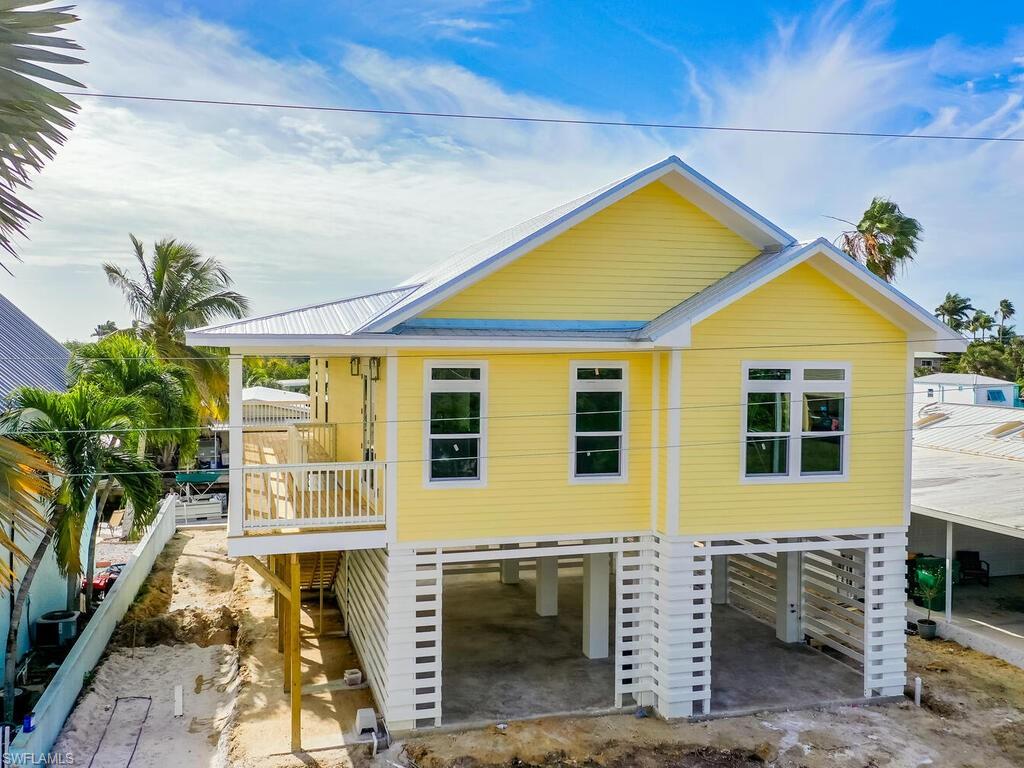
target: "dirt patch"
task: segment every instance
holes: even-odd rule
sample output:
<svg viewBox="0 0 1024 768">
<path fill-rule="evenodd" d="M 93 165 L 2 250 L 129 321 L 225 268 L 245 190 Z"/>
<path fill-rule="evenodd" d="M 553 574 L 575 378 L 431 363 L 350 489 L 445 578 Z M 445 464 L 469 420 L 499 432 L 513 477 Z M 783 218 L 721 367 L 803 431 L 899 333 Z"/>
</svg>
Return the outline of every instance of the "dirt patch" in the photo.
<svg viewBox="0 0 1024 768">
<path fill-rule="evenodd" d="M 677 768 L 693 766 L 772 766 L 776 768 L 917 768 L 928 765 L 949 768 L 1018 768 L 1024 764 L 1024 671 L 999 660 L 945 641 L 927 642 L 915 637 L 908 642 L 909 680 L 920 674 L 923 682 L 923 707 L 917 708 L 909 700 L 886 705 L 771 713 L 693 723 L 615 715 L 587 718 L 551 718 L 510 724 L 503 732 L 493 728 L 410 738 L 378 763 L 383 766 L 416 764 L 421 768 L 511 768 L 517 766 L 592 768 Z"/>
<path fill-rule="evenodd" d="M 238 634 L 237 612 L 224 598 L 233 591 L 238 564 L 227 557 L 223 530 L 195 530 L 175 534 L 159 557 L 133 604 L 114 633 L 111 643 L 114 647 L 144 647 L 182 643 L 193 643 L 202 647 L 221 644 L 234 645 Z"/>
</svg>

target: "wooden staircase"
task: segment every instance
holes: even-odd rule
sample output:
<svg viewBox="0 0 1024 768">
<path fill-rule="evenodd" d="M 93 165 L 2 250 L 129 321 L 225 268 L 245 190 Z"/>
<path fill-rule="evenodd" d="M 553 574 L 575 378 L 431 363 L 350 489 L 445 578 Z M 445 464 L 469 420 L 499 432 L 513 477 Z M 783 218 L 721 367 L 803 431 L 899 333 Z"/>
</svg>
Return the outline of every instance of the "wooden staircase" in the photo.
<svg viewBox="0 0 1024 768">
<path fill-rule="evenodd" d="M 326 552 L 299 553 L 301 581 L 302 590 L 317 590 L 321 588 L 331 590 L 342 562 L 342 551 L 328 551 Z"/>
</svg>

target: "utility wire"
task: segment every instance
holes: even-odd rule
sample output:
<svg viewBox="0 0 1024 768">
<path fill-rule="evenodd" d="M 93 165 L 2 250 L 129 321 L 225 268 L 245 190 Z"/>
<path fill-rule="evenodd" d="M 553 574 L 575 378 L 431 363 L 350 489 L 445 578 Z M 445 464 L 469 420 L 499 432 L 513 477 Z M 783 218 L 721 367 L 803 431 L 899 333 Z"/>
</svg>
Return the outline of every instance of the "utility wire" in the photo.
<svg viewBox="0 0 1024 768">
<path fill-rule="evenodd" d="M 374 419 L 373 424 L 377 426 L 391 424 L 411 424 L 433 422 L 454 422 L 471 420 L 494 421 L 518 419 L 548 418 L 618 414 L 631 414 L 715 410 L 747 407 L 749 402 L 736 402 L 642 408 L 624 408 L 604 410 L 536 412 L 528 413 L 483 414 L 478 416 L 434 417 L 426 415 L 420 418 L 390 419 Z M 232 426 L 228 421 L 177 427 L 132 427 L 99 429 L 29 430 L 18 430 L 7 437 L 54 434 L 86 434 L 95 433 L 107 435 L 131 434 L 147 432 L 182 432 L 194 429 L 203 429 L 211 431 L 228 431 Z M 816 395 L 815 401 L 827 399 L 858 400 L 880 398 L 904 398 L 908 395 L 919 394 L 920 390 L 850 394 L 828 391 L 832 380 L 803 382 L 800 394 Z M 241 427 L 251 431 L 281 431 L 290 424 L 304 427 L 332 427 L 355 426 L 365 424 L 363 420 L 321 422 L 312 420 L 269 422 L 263 423 L 243 420 Z M 990 384 L 963 385 L 963 391 L 998 388 Z M 288 407 L 291 403 L 284 401 L 279 403 L 265 403 L 273 407 Z M 939 401 L 921 404 L 921 408 L 946 404 Z M 811 391 L 806 388 L 808 384 L 823 385 Z M 787 390 L 774 394 L 791 394 Z M 835 394 L 839 397 L 822 397 Z M 1004 420 L 992 424 L 1003 424 Z"/>
<path fill-rule="evenodd" d="M 400 464 L 422 464 L 426 462 L 478 460 L 500 460 L 574 455 L 580 453 L 631 452 L 640 451 L 695 448 L 736 445 L 741 447 L 747 443 L 748 436 L 741 435 L 730 440 L 684 442 L 679 444 L 627 446 L 607 449 L 575 450 L 493 454 L 482 456 L 453 457 L 433 459 L 429 457 L 412 459 L 378 460 L 371 462 L 388 466 Z M 918 431 L 924 428 L 913 427 L 876 430 L 833 432 L 826 431 L 782 436 L 772 435 L 761 438 L 750 438 L 757 442 L 766 442 L 784 439 L 796 438 L 813 440 L 819 438 L 903 434 Z M 250 472 L 254 470 L 269 472 L 289 470 L 327 471 L 331 465 L 351 463 L 360 464 L 365 462 L 310 462 L 297 464 L 290 463 L 247 465 L 237 468 Z M 229 472 L 231 468 L 221 468 L 217 470 L 162 470 L 154 468 L 150 470 L 137 470 L 133 471 L 66 474 L 60 477 L 93 477 L 97 475 L 108 477 L 149 474 L 172 475 L 188 472 L 217 471 Z M 946 428 L 956 428 L 974 426 L 995 426 L 1006 422 L 980 422 L 971 424 L 931 425 L 926 427 L 930 431 Z M 1004 456 L 995 458 L 1012 461 L 1023 460 Z M 459 438 L 458 433 L 442 437 L 455 439 Z"/>
<path fill-rule="evenodd" d="M 966 338 L 958 334 L 953 336 L 912 339 L 848 341 L 832 341 L 746 345 L 689 347 L 628 348 L 612 347 L 605 349 L 591 347 L 566 350 L 499 350 L 484 352 L 485 357 L 581 356 L 597 354 L 621 355 L 626 354 L 681 352 L 706 352 L 817 348 L 821 347 L 840 348 L 922 343 L 929 344 L 945 341 L 968 342 Z M 421 354 L 402 354 L 376 355 L 354 352 L 333 352 L 324 349 L 324 354 L 291 354 L 284 352 L 269 355 L 253 354 L 244 356 L 254 358 L 284 358 L 307 357 L 311 359 L 343 360 L 352 357 L 382 357 L 386 359 L 408 360 L 438 358 L 437 350 Z M 97 357 L 77 358 L 84 361 L 155 360 L 166 362 L 198 360 L 215 361 L 217 356 L 191 356 L 163 357 Z M 0 356 L 0 361 L 24 361 L 65 360 L 64 355 L 44 356 Z M 384 337 L 378 346 L 387 347 L 387 341 Z M 570 339 L 565 342 L 570 344 L 579 339 Z M 589 338 L 582 341 L 603 341 Z M 220 360 L 227 361 L 229 356 L 223 356 Z M 608 341 L 616 343 L 622 340 L 613 339 Z"/>
<path fill-rule="evenodd" d="M 1014 143 L 1024 143 L 1024 137 L 887 132 L 875 131 L 825 130 L 675 123 L 606 120 L 574 118 L 538 117 L 476 113 L 459 113 L 305 104 L 241 101 L 221 99 L 172 97 L 77 91 L 58 91 L 64 95 L 77 98 L 82 97 L 116 100 L 225 106 L 314 111 L 367 115 L 452 119 L 480 121 L 603 127 L 614 127 L 764 134 L 906 139 Z"/>
</svg>

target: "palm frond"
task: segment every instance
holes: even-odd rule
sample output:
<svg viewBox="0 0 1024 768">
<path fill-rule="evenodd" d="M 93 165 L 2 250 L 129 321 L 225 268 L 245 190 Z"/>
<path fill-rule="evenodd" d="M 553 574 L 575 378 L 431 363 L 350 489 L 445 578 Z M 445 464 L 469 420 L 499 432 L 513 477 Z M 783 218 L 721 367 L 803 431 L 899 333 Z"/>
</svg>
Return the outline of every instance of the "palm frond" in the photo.
<svg viewBox="0 0 1024 768">
<path fill-rule="evenodd" d="M 79 109 L 75 103 L 48 87 L 45 82 L 81 87 L 80 83 L 48 67 L 81 64 L 81 59 L 54 50 L 80 50 L 80 46 L 69 39 L 57 36 L 66 25 L 78 20 L 68 6 L 30 10 L 43 2 L 9 2 L 0 3 L 0 109 L 0 249 L 17 258 L 12 238 L 25 235 L 28 222 L 39 215 L 16 196 L 17 188 L 28 188 L 31 174 L 40 170 L 66 138 L 65 132 L 73 126 L 70 116 Z"/>
</svg>

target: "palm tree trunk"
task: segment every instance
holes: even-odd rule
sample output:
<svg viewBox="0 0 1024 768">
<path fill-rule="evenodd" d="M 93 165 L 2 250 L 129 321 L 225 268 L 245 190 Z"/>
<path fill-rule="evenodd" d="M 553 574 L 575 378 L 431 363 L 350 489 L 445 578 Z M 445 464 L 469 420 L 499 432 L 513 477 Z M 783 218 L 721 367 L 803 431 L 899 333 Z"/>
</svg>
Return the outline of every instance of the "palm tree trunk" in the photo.
<svg viewBox="0 0 1024 768">
<path fill-rule="evenodd" d="M 134 510 L 130 501 L 126 503 L 124 516 L 122 519 L 122 540 L 130 540 L 134 526 Z M 137 456 L 141 459 L 145 458 L 146 444 L 146 433 L 144 430 L 139 432 L 139 439 L 137 449 Z"/>
<path fill-rule="evenodd" d="M 94 595 L 93 580 L 95 573 L 95 555 L 99 524 L 100 524 L 103 511 L 114 483 L 114 477 L 108 476 L 106 485 L 98 503 L 90 534 L 87 561 L 85 567 L 86 574 L 85 578 L 86 610 L 88 614 L 92 614 L 92 603 Z"/>
<path fill-rule="evenodd" d="M 13 722 L 14 714 L 15 683 L 17 658 L 17 643 L 22 614 L 35 576 L 54 534 L 54 527 L 50 525 L 44 533 L 22 578 L 12 610 L 7 640 L 5 656 L 4 703 L 4 720 L 9 723 Z"/>
</svg>

